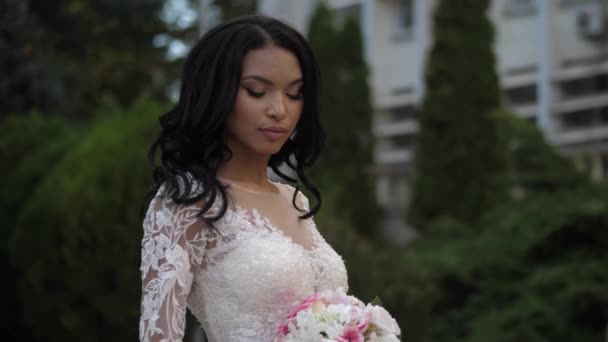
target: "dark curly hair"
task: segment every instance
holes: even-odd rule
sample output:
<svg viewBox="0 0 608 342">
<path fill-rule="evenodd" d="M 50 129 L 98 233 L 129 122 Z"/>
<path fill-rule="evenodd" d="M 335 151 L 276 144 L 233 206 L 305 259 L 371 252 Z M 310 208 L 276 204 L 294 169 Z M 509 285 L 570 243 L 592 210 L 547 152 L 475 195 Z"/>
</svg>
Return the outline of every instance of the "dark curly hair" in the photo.
<svg viewBox="0 0 608 342">
<path fill-rule="evenodd" d="M 146 195 L 142 212 L 146 210 L 161 185 L 165 184 L 165 194 L 170 195 L 176 203 L 193 203 L 203 199 L 205 203 L 199 214 L 211 225 L 223 216 L 227 208 L 227 195 L 224 188 L 215 175 L 220 165 L 230 159 L 232 154 L 223 139 L 228 115 L 233 110 L 241 77 L 244 57 L 249 51 L 272 45 L 291 51 L 298 59 L 303 75 L 302 95 L 304 99 L 302 113 L 295 129 L 296 134 L 288 140 L 277 153 L 271 156 L 268 166 L 279 176 L 296 187 L 292 200 L 294 207 L 302 212 L 306 212 L 297 206 L 296 197 L 300 189 L 300 182 L 316 197 L 316 204 L 299 218 L 306 219 L 317 213 L 321 205 L 321 196 L 319 191 L 305 175 L 304 170 L 317 160 L 324 144 L 324 136 L 319 117 L 319 69 L 311 48 L 301 34 L 288 25 L 276 19 L 258 15 L 248 15 L 239 17 L 214 27 L 203 36 L 191 50 L 183 67 L 181 88 L 178 102 L 172 109 L 160 117 L 161 132 L 150 147 L 148 158 L 153 167 L 153 184 Z M 218 192 L 221 197 L 221 208 L 216 215 L 205 215 L 217 198 Z M 297 179 L 287 176 L 278 168 L 283 165 L 295 171 Z M 156 165 L 156 151 L 160 149 L 160 165 Z M 203 191 L 194 191 L 199 184 Z"/>
</svg>

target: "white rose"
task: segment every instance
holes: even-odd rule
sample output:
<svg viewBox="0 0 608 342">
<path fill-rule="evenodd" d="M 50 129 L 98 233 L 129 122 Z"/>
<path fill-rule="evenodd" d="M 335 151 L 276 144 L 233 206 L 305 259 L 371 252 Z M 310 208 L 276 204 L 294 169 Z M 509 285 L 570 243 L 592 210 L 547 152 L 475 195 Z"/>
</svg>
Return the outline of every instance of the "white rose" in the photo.
<svg viewBox="0 0 608 342">
<path fill-rule="evenodd" d="M 381 329 L 396 335 L 400 335 L 401 331 L 397 323 L 393 317 L 383 307 L 377 306 L 373 306 L 370 308 L 371 314 L 371 321 L 375 324 Z"/>
<path fill-rule="evenodd" d="M 374 332 L 370 335 L 369 340 L 369 342 L 400 342 L 400 340 L 393 334 L 379 336 Z"/>
</svg>

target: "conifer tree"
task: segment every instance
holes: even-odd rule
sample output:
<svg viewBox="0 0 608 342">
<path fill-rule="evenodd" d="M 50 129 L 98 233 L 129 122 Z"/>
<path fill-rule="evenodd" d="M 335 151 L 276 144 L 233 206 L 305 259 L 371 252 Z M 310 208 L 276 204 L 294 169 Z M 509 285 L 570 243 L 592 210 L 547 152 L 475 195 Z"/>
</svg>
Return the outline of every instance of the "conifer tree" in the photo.
<svg viewBox="0 0 608 342">
<path fill-rule="evenodd" d="M 420 228 L 439 216 L 449 216 L 470 223 L 504 197 L 506 190 L 503 174 L 505 163 L 505 149 L 497 132 L 497 124 L 492 115 L 500 105 L 498 79 L 495 70 L 495 57 L 492 50 L 494 33 L 493 26 L 486 16 L 489 0 L 465 0 L 461 1 L 440 1 L 434 17 L 434 42 L 429 56 L 425 78 L 427 91 L 418 118 L 420 130 L 417 140 L 413 192 L 407 221 Z"/>
<path fill-rule="evenodd" d="M 368 81 L 368 70 L 364 57 L 363 43 L 359 21 L 353 17 L 349 17 L 341 27 L 336 27 L 336 21 L 331 11 L 321 3 L 312 18 L 310 25 L 309 38 L 320 64 L 322 84 L 321 89 L 321 114 L 327 138 L 326 151 L 317 167 L 313 172 L 313 177 L 323 189 L 330 188 L 337 193 L 334 205 L 351 220 L 358 231 L 371 237 L 375 232 L 380 212 L 375 197 L 372 177 L 369 171 L 372 161 L 371 119 L 372 111 Z"/>
<path fill-rule="evenodd" d="M 165 4 L 165 0 L 58 0 L 54 1 L 36 0 L 5 0 L 0 3 L 0 19 L 2 23 L 2 34 L 0 38 L 0 68 L 2 75 L 0 83 L 0 115 L 8 113 L 21 113 L 33 110 L 58 113 L 73 118 L 84 118 L 90 116 L 106 96 L 110 96 L 127 106 L 141 96 L 166 99 L 166 85 L 179 70 L 177 64 L 166 59 L 166 46 L 156 46 L 154 40 L 160 34 L 181 37 L 186 29 L 176 28 L 164 21 L 159 14 Z"/>
<path fill-rule="evenodd" d="M 256 0 L 217 0 L 213 3 L 220 8 L 222 20 L 225 21 L 237 16 L 254 13 L 256 8 Z"/>
</svg>

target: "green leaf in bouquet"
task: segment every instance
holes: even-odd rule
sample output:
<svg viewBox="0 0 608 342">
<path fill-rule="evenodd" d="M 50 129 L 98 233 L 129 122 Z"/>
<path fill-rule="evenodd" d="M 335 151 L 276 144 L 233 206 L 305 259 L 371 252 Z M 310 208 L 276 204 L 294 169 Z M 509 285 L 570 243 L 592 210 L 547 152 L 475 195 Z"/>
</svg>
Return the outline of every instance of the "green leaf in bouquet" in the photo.
<svg viewBox="0 0 608 342">
<path fill-rule="evenodd" d="M 382 303 L 382 302 L 378 296 L 377 296 L 369 303 L 372 305 L 379 306 L 383 306 Z"/>
</svg>

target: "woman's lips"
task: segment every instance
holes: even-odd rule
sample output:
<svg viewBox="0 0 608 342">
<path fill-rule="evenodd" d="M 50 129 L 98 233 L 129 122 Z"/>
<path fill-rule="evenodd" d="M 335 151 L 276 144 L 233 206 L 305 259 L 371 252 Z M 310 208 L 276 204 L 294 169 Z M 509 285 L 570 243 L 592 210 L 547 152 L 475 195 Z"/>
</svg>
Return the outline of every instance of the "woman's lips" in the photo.
<svg viewBox="0 0 608 342">
<path fill-rule="evenodd" d="M 268 140 L 272 141 L 276 141 L 281 139 L 287 132 L 282 129 L 278 129 L 271 128 L 267 129 L 260 129 L 260 131 Z"/>
</svg>

